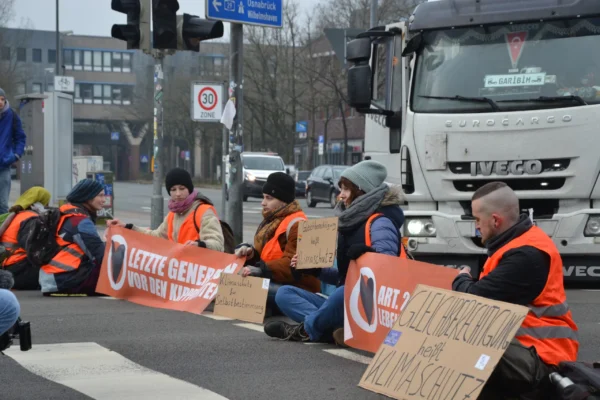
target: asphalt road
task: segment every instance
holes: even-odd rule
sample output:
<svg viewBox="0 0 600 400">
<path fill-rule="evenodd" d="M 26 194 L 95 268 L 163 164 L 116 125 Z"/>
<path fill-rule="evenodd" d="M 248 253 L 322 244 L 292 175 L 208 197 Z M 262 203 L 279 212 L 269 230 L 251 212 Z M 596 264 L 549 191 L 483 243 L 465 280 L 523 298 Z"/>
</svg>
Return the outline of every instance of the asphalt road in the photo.
<svg viewBox="0 0 600 400">
<path fill-rule="evenodd" d="M 182 312 L 155 309 L 108 298 L 43 298 L 39 292 L 19 292 L 23 319 L 31 321 L 33 349 L 22 353 L 17 344 L 0 357 L 0 368 L 2 372 L 1 399 L 121 399 L 125 398 L 170 399 L 256 399 L 261 398 L 294 399 L 324 398 L 329 399 L 374 399 L 383 397 L 357 387 L 369 359 L 369 354 L 322 344 L 311 345 L 277 341 L 265 336 L 260 325 L 220 319 L 208 313 L 200 316 Z M 580 360 L 600 360 L 600 295 L 594 290 L 568 290 L 568 300 L 580 329 Z M 150 185 L 119 184 L 115 189 L 117 196 L 117 215 L 132 218 L 133 214 L 149 222 L 149 213 L 142 207 L 149 207 Z M 256 200 L 245 204 L 246 215 L 245 224 L 258 224 L 260 213 L 248 213 L 260 207 Z M 329 208 L 309 209 L 309 214 L 332 215 Z M 206 194 L 213 198 L 219 209 L 218 191 L 205 190 Z"/>
</svg>

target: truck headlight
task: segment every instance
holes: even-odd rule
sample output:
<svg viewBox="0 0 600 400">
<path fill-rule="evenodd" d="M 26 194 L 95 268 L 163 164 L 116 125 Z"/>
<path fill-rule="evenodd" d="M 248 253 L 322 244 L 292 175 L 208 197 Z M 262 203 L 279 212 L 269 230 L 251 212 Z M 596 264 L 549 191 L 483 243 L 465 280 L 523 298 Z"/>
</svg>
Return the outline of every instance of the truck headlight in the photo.
<svg viewBox="0 0 600 400">
<path fill-rule="evenodd" d="M 587 222 L 584 232 L 585 237 L 586 236 L 600 236 L 600 215 L 590 215 Z"/>
<path fill-rule="evenodd" d="M 417 218 L 413 219 L 409 219 L 405 221 L 404 236 L 421 237 L 434 237 L 436 234 L 436 229 L 433 222 L 431 218 Z"/>
<path fill-rule="evenodd" d="M 245 179 L 250 182 L 253 182 L 257 179 L 256 178 L 253 174 L 249 173 L 246 173 Z"/>
</svg>

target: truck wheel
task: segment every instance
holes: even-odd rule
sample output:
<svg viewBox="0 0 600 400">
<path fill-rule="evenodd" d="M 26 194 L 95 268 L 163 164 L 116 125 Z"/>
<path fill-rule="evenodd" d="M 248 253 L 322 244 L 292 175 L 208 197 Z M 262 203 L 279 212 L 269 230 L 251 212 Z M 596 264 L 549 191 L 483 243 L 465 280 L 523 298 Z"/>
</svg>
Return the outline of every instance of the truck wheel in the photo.
<svg viewBox="0 0 600 400">
<path fill-rule="evenodd" d="M 248 196 L 244 195 L 243 198 L 243 202 L 247 202 L 248 200 Z"/>
</svg>

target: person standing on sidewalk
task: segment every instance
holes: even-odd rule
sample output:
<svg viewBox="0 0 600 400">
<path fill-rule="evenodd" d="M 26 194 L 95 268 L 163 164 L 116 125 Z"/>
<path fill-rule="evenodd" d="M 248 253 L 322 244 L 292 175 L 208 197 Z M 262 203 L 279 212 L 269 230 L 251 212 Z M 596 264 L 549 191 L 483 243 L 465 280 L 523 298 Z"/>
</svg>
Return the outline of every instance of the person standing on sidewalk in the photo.
<svg viewBox="0 0 600 400">
<path fill-rule="evenodd" d="M 4 90 L 0 88 L 0 214 L 4 214 L 8 212 L 8 205 L 11 186 L 11 166 L 21 158 L 23 154 L 26 142 L 26 136 L 23 130 L 19 116 L 11 109 Z"/>
</svg>

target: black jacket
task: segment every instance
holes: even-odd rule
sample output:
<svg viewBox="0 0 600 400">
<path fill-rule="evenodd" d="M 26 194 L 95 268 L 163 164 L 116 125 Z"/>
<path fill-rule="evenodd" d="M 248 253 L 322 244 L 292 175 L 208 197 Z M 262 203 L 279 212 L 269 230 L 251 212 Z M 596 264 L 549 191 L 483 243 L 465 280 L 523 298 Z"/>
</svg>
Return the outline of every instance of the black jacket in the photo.
<svg viewBox="0 0 600 400">
<path fill-rule="evenodd" d="M 452 287 L 455 291 L 473 294 L 486 298 L 521 305 L 528 305 L 541 294 L 547 282 L 550 269 L 550 255 L 532 246 L 521 246 L 504 253 L 495 269 L 485 277 L 478 281 L 466 274 L 460 274 L 455 278 Z M 492 256 L 495 252 L 512 240 L 520 236 L 533 227 L 532 223 L 527 215 L 522 215 L 518 223 L 505 232 L 487 242 L 488 256 Z"/>
</svg>

